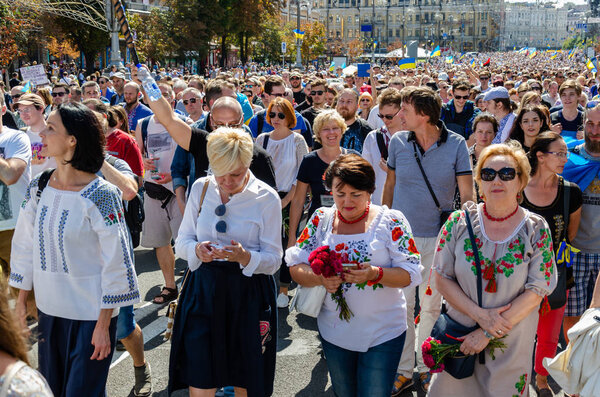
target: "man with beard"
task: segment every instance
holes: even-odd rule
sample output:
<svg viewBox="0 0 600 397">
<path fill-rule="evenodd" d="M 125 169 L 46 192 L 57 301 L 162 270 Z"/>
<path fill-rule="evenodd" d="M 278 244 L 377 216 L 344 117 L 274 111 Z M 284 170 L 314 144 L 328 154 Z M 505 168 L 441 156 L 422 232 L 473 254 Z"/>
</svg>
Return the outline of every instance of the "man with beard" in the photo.
<svg viewBox="0 0 600 397">
<path fill-rule="evenodd" d="M 312 100 L 312 106 L 305 110 L 300 113 L 309 123 L 312 128 L 314 120 L 321 109 L 325 108 L 326 104 L 325 101 L 325 97 L 327 82 L 323 79 L 317 79 L 312 82 L 310 96 Z"/>
<path fill-rule="evenodd" d="M 109 78 L 112 82 L 115 93 L 111 96 L 110 101 L 111 106 L 116 105 L 125 101 L 124 94 L 125 79 L 125 75 L 121 72 L 116 72 Z"/>
<path fill-rule="evenodd" d="M 294 102 L 296 105 L 300 104 L 306 100 L 306 95 L 303 90 L 301 77 L 300 73 L 296 72 L 292 72 L 289 79 L 291 87 L 293 92 Z"/>
<path fill-rule="evenodd" d="M 53 110 L 57 108 L 61 104 L 69 102 L 70 92 L 70 87 L 66 84 L 62 83 L 58 83 L 54 85 L 51 93 L 53 105 Z"/>
<path fill-rule="evenodd" d="M 129 130 L 134 131 L 136 128 L 138 120 L 142 119 L 153 114 L 151 110 L 146 106 L 139 102 L 140 89 L 138 84 L 134 82 L 129 82 L 124 87 L 124 97 L 125 103 L 124 107 L 128 115 Z"/>
<path fill-rule="evenodd" d="M 366 137 L 373 128 L 364 120 L 357 117 L 358 102 L 359 97 L 355 90 L 347 88 L 339 93 L 336 109 L 337 112 L 343 117 L 348 128 L 345 132 L 340 143 L 341 146 L 347 149 L 353 149 L 362 154 L 363 144 Z"/>
<path fill-rule="evenodd" d="M 577 322 L 585 310 L 590 306 L 591 292 L 600 269 L 600 125 L 600 104 L 594 107 L 587 109 L 584 125 L 584 143 L 571 149 L 571 156 L 565 165 L 563 176 L 568 180 L 577 184 L 583 193 L 583 202 L 581 213 L 581 219 L 578 231 L 571 244 L 581 251 L 574 254 L 572 261 L 572 266 L 575 285 L 570 289 L 564 321 L 564 334 Z"/>
</svg>

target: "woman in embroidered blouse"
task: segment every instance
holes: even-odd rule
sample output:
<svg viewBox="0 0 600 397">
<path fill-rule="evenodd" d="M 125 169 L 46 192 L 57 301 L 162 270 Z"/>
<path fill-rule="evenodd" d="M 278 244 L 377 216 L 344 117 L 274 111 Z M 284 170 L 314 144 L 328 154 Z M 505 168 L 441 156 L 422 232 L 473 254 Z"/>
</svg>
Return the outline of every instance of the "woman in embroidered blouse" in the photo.
<svg viewBox="0 0 600 397">
<path fill-rule="evenodd" d="M 327 297 L 324 301 L 318 319 L 318 327 L 335 394 L 344 397 L 360 396 L 389 397 L 402 351 L 407 323 L 406 303 L 402 288 L 417 285 L 421 282 L 420 256 L 413 241 L 409 224 L 401 212 L 370 204 L 370 196 L 375 188 L 375 174 L 369 162 L 354 154 L 340 155 L 327 169 L 325 177 L 326 186 L 332 191 L 335 204 L 332 208 L 321 207 L 315 212 L 295 245 L 287 250 L 286 259 L 293 279 L 301 285 L 307 287 L 323 285 L 332 294 L 343 282 L 344 296 L 353 315 L 348 322 L 340 319 L 335 302 Z M 325 245 L 341 254 L 343 262 L 354 266 L 345 275 L 344 281 L 338 276 L 330 278 L 315 275 L 308 264 L 309 254 L 317 248 Z"/>
<path fill-rule="evenodd" d="M 483 204 L 466 203 L 464 210 L 455 211 L 442 228 L 433 263 L 435 282 L 447 303 L 447 313 L 454 320 L 468 327 L 478 324 L 480 328 L 466 335 L 459 349 L 466 354 L 477 354 L 486 348 L 490 338 L 503 338 L 507 347 L 504 352 L 496 351 L 495 361 L 486 355 L 484 365 L 476 361 L 474 375 L 459 381 L 444 371 L 433 376 L 428 396 L 491 396 L 526 395 L 530 377 L 532 353 L 538 318 L 537 310 L 544 296 L 552 292 L 556 284 L 556 272 L 549 227 L 543 218 L 526 210 L 519 206 L 523 190 L 529 181 L 530 165 L 522 149 L 516 144 L 491 145 L 482 152 L 475 170 L 475 179 L 479 186 Z M 474 256 L 463 211 L 468 211 L 472 223 L 480 258 L 483 281 L 482 308 L 477 305 L 476 271 L 473 260 Z"/>
<path fill-rule="evenodd" d="M 35 286 L 35 297 L 39 313 L 38 342 L 40 372 L 46 377 L 55 396 L 104 396 L 107 376 L 115 344 L 117 309 L 140 301 L 129 233 L 124 219 L 121 194 L 118 188 L 95 175 L 104 162 L 104 137 L 102 125 L 96 115 L 82 103 L 68 103 L 60 106 L 49 115 L 47 129 L 40 133 L 42 139 L 44 156 L 56 158 L 57 167 L 42 192 L 38 192 L 39 176 L 33 179 L 28 189 L 17 223 L 12 249 L 10 285 L 20 289 L 16 310 L 25 327 L 26 299 L 31 288 Z"/>
<path fill-rule="evenodd" d="M 177 252 L 188 261 L 189 271 L 182 289 L 174 323 L 169 371 L 169 392 L 188 386 L 190 396 L 214 396 L 216 388 L 231 385 L 235 386 L 236 394 L 258 397 L 271 396 L 273 389 L 277 333 L 274 273 L 279 269 L 283 252 L 281 244 L 281 211 L 273 210 L 281 207 L 279 196 L 271 187 L 256 178 L 248 169 L 252 160 L 253 144 L 251 137 L 242 130 L 222 127 L 208 135 L 207 150 L 210 167 L 214 175 L 199 179 L 193 184 L 176 243 Z"/>
<path fill-rule="evenodd" d="M 282 226 L 282 246 L 286 249 L 288 244 L 289 214 L 289 205 L 294 195 L 296 187 L 296 177 L 303 158 L 308 152 L 308 148 L 303 136 L 291 130 L 296 124 L 296 118 L 292 104 L 284 98 L 275 98 L 270 103 L 266 113 L 267 122 L 274 127 L 274 131 L 260 134 L 256 140 L 257 145 L 262 147 L 272 156 L 278 194 L 281 198 L 282 216 L 284 224 Z M 288 289 L 291 279 L 287 265 L 282 261 L 279 278 L 280 284 L 277 301 L 278 307 L 285 308 L 288 304 Z"/>
</svg>

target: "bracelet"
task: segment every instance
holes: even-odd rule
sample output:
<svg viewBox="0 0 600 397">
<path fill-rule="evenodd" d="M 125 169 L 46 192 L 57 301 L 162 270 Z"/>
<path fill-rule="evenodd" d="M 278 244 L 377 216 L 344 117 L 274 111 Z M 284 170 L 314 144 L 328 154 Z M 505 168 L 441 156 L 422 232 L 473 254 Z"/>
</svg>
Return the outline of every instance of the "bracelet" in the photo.
<svg viewBox="0 0 600 397">
<path fill-rule="evenodd" d="M 491 340 L 492 338 L 493 340 L 493 336 L 490 333 L 485 330 L 482 329 L 483 332 L 486 337 L 487 338 Z"/>
<path fill-rule="evenodd" d="M 382 278 L 383 276 L 383 268 L 381 267 L 377 267 L 378 269 L 378 276 L 373 280 L 367 282 L 368 287 L 369 286 L 377 285 Z"/>
</svg>

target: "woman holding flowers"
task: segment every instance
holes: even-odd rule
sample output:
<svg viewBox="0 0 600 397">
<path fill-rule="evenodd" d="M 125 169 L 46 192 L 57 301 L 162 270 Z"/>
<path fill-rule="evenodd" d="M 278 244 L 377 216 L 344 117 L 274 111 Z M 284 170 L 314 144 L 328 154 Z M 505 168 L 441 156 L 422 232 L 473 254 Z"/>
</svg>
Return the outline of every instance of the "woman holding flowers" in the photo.
<svg viewBox="0 0 600 397">
<path fill-rule="evenodd" d="M 323 285 L 332 296 L 325 299 L 318 317 L 318 327 L 335 394 L 346 397 L 360 396 L 389 397 L 404 344 L 407 316 L 405 298 L 401 288 L 417 285 L 421 282 L 420 256 L 413 241 L 409 224 L 401 212 L 370 204 L 370 196 L 375 188 L 375 172 L 368 162 L 355 154 L 340 155 L 325 171 L 325 184 L 332 192 L 335 205 L 330 208 L 321 207 L 315 212 L 295 245 L 287 250 L 286 259 L 293 279 L 305 288 Z M 331 267 L 324 267 L 322 262 L 330 262 Z"/>
<path fill-rule="evenodd" d="M 487 353 L 483 364 L 477 359 L 473 376 L 459 380 L 444 372 L 434 374 L 429 391 L 429 396 L 516 396 L 527 395 L 539 307 L 543 297 L 551 293 L 556 284 L 556 270 L 549 227 L 543 218 L 519 206 L 523 191 L 529 180 L 530 166 L 523 149 L 510 143 L 488 146 L 481 154 L 475 170 L 475 178 L 483 200 L 482 204 L 467 203 L 464 210 L 454 212 L 442 228 L 433 264 L 436 283 L 446 302 L 447 314 L 456 321 L 467 327 L 480 326 L 465 336 L 460 347 L 461 352 L 468 355 L 476 354 L 487 348 L 493 338 L 501 338 L 507 348 L 495 351 L 495 360 Z M 482 308 L 477 305 L 477 281 L 474 253 L 466 224 L 465 211 L 469 213 L 480 258 L 482 279 Z"/>
</svg>

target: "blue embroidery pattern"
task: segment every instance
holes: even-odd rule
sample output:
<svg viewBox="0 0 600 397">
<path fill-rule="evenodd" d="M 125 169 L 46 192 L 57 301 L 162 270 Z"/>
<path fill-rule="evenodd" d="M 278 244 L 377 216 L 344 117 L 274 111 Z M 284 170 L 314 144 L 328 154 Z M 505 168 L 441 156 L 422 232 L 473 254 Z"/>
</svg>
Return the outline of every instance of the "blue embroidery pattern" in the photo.
<svg viewBox="0 0 600 397">
<path fill-rule="evenodd" d="M 47 268 L 46 263 L 46 258 L 44 242 L 43 224 L 45 220 L 48 211 L 48 207 L 45 205 L 41 208 L 38 227 L 39 237 L 40 253 L 40 257 L 41 268 L 44 272 Z"/>
<path fill-rule="evenodd" d="M 138 298 L 139 298 L 139 292 L 140 291 L 136 290 L 125 294 L 111 295 L 104 295 L 101 301 L 105 304 L 113 304 L 130 301 L 134 300 Z"/>
<path fill-rule="evenodd" d="M 131 256 L 131 252 L 123 236 L 120 237 L 123 253 L 123 260 L 127 270 L 127 278 L 130 292 L 135 289 L 135 283 L 132 264 L 130 260 Z"/>
<path fill-rule="evenodd" d="M 81 194 L 81 196 L 88 199 L 94 203 L 102 215 L 106 225 L 109 226 L 124 221 L 123 211 L 121 202 L 116 193 L 107 183 L 101 183 L 99 178 L 94 184 Z"/>
<path fill-rule="evenodd" d="M 58 238 L 59 248 L 63 264 L 63 270 L 66 274 L 70 272 L 66 263 L 64 248 L 64 229 L 68 214 L 69 214 L 69 210 L 63 210 L 59 221 L 58 230 Z"/>
<path fill-rule="evenodd" d="M 18 283 L 22 283 L 23 281 L 23 275 L 13 272 L 11 272 L 9 278 L 10 280 Z"/>
<path fill-rule="evenodd" d="M 21 208 L 25 208 L 25 207 L 30 200 L 31 198 L 31 190 L 33 187 L 37 188 L 38 186 L 39 176 L 33 179 L 30 183 L 26 191 L 25 197 L 21 205 Z"/>
</svg>

